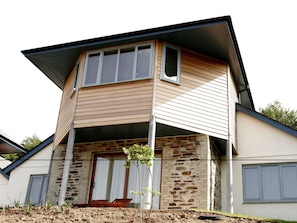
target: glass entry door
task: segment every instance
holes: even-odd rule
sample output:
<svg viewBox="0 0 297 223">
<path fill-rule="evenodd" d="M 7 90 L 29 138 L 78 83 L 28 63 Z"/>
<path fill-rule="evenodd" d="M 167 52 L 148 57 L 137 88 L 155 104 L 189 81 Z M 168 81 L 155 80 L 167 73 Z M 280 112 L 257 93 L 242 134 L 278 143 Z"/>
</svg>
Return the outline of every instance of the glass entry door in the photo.
<svg viewBox="0 0 297 223">
<path fill-rule="evenodd" d="M 125 156 L 97 156 L 95 159 L 93 177 L 91 196 L 91 200 L 107 200 L 111 202 L 117 199 L 128 198 L 132 198 L 131 204 L 136 206 L 140 204 L 141 200 L 138 194 L 131 193 L 131 191 L 139 191 L 137 168 L 134 164 L 129 168 L 124 167 L 125 161 Z M 153 188 L 160 192 L 161 165 L 161 158 L 157 158 L 154 162 L 153 175 Z M 143 191 L 143 187 L 147 187 L 147 180 L 149 173 L 145 166 L 141 165 L 140 169 L 141 185 L 141 191 Z M 155 209 L 159 207 L 159 195 L 153 201 Z"/>
</svg>

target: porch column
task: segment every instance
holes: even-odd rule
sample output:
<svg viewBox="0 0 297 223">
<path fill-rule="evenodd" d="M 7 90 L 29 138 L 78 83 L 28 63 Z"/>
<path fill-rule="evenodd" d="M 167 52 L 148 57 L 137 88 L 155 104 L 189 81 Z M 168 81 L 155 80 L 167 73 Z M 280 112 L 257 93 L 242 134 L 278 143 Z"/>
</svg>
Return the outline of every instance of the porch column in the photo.
<svg viewBox="0 0 297 223">
<path fill-rule="evenodd" d="M 64 165 L 62 180 L 61 185 L 59 198 L 58 205 L 61 206 L 64 204 L 67 189 L 68 179 L 69 175 L 70 167 L 73 157 L 73 150 L 75 138 L 75 130 L 72 122 L 69 132 L 69 133 L 67 145 L 66 150 Z"/>
<path fill-rule="evenodd" d="M 156 127 L 156 120 L 155 115 L 151 115 L 149 124 L 148 141 L 148 145 L 153 151 L 154 152 L 155 143 Z M 147 184 L 146 186 L 150 192 L 153 188 L 153 162 L 152 160 L 152 165 L 150 166 L 150 170 L 151 176 L 148 172 L 147 180 Z M 151 209 L 152 205 L 152 194 L 148 192 L 144 198 L 144 209 Z"/>
</svg>

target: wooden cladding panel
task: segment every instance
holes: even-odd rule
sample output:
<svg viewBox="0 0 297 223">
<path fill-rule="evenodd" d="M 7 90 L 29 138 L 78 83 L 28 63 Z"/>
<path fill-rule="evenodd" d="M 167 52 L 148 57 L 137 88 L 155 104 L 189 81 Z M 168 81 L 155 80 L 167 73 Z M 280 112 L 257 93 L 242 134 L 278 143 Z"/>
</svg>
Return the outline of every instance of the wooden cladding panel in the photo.
<svg viewBox="0 0 297 223">
<path fill-rule="evenodd" d="M 66 82 L 64 88 L 63 92 L 62 97 L 58 119 L 57 127 L 55 136 L 54 145 L 56 147 L 67 134 L 70 128 L 71 123 L 73 119 L 75 108 L 76 97 L 75 96 L 76 92 L 73 92 L 73 87 L 74 79 L 76 71 L 76 67 L 75 67 Z"/>
<path fill-rule="evenodd" d="M 173 84 L 159 79 L 157 83 L 156 110 L 157 121 L 169 125 L 222 138 L 226 139 L 228 134 L 228 108 L 227 75 L 227 64 L 209 58 L 203 57 L 198 54 L 188 51 L 182 50 L 181 61 L 181 80 L 180 85 Z"/>
<path fill-rule="evenodd" d="M 80 89 L 78 97 L 74 123 L 76 128 L 98 126 L 121 124 L 134 123 L 148 121 L 151 113 L 152 108 L 153 80 L 149 80 L 135 81 L 124 83 L 113 84 L 102 86 L 84 88 Z"/>
</svg>

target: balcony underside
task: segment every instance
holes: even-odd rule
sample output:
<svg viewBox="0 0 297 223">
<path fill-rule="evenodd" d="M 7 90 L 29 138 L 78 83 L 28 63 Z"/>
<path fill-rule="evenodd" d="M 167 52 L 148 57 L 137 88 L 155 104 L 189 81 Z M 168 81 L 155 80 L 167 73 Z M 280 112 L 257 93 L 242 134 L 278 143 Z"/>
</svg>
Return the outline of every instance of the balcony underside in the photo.
<svg viewBox="0 0 297 223">
<path fill-rule="evenodd" d="M 113 140 L 129 139 L 140 138 L 148 138 L 149 124 L 147 121 L 143 123 L 125 124 L 121 125 L 101 126 L 92 127 L 84 128 L 80 128 L 76 129 L 75 143 L 81 143 L 102 141 Z M 194 132 L 174 127 L 165 125 L 163 124 L 157 123 L 156 132 L 156 137 L 176 136 L 181 135 L 187 135 L 198 134 Z M 220 151 L 223 156 L 226 150 L 226 141 L 222 139 L 215 138 L 213 137 L 214 142 Z M 66 136 L 62 143 L 66 145 L 68 137 Z"/>
</svg>

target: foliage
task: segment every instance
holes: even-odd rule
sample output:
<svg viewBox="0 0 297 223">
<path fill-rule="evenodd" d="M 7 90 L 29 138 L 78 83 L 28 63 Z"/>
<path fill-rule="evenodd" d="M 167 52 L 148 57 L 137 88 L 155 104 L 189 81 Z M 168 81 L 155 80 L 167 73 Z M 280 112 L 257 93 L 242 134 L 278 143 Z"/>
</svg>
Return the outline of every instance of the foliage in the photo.
<svg viewBox="0 0 297 223">
<path fill-rule="evenodd" d="M 297 110 L 293 110 L 285 108 L 282 105 L 279 101 L 276 100 L 272 103 L 268 104 L 265 108 L 261 108 L 259 109 L 262 114 L 274 120 L 279 122 L 292 128 L 297 129 Z"/>
<path fill-rule="evenodd" d="M 139 164 L 143 164 L 149 167 L 150 166 L 152 165 L 152 160 L 156 159 L 155 158 L 152 149 L 147 145 L 141 145 L 135 144 L 128 148 L 129 149 L 123 148 L 124 153 L 128 156 L 127 157 L 125 167 L 128 168 L 132 167 L 131 166 L 131 162 L 136 165 L 139 166 Z"/>
<path fill-rule="evenodd" d="M 29 136 L 28 136 L 23 140 L 22 140 L 21 144 L 25 149 L 30 150 L 31 150 L 40 144 L 41 142 L 40 138 L 34 133 L 31 137 Z"/>
<path fill-rule="evenodd" d="M 22 155 L 17 153 L 14 153 L 10 154 L 2 154 L 1 156 L 7 160 L 14 162 L 14 161 L 18 160 L 21 156 Z"/>
</svg>

